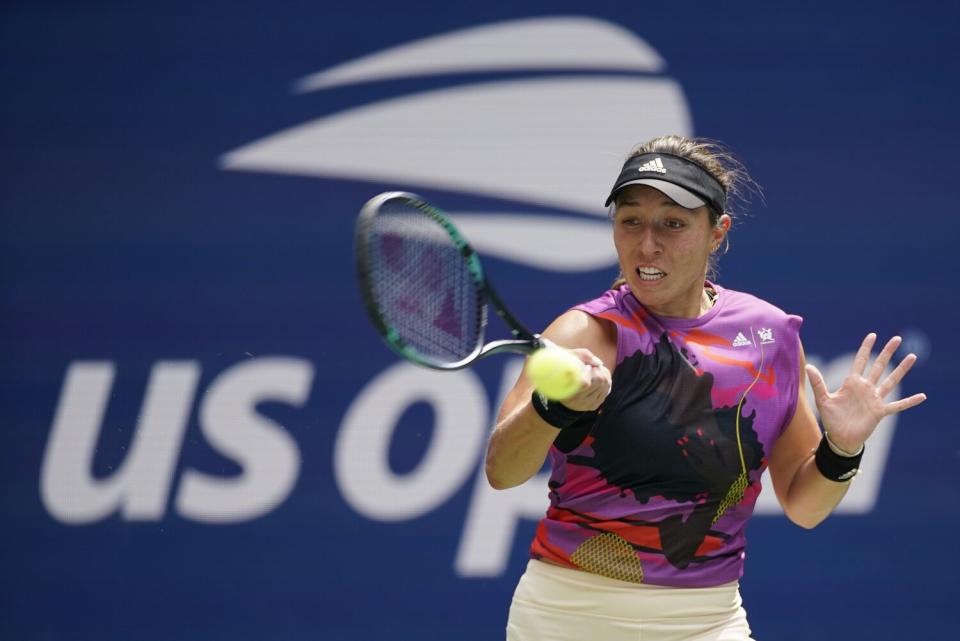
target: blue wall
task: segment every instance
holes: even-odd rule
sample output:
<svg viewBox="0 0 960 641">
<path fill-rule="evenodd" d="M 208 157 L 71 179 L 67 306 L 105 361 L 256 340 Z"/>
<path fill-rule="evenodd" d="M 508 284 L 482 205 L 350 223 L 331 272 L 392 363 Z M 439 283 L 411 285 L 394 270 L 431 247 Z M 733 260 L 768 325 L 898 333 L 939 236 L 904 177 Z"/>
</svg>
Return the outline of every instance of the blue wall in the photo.
<svg viewBox="0 0 960 641">
<path fill-rule="evenodd" d="M 501 639 L 509 600 L 547 493 L 542 485 L 495 494 L 478 479 L 484 432 L 516 360 L 491 359 L 466 372 L 439 376 L 398 363 L 367 323 L 354 285 L 351 241 L 355 214 L 367 197 L 392 187 L 415 190 L 455 213 L 483 252 L 491 279 L 520 316 L 539 329 L 567 306 L 601 292 L 617 270 L 604 256 L 601 200 L 629 146 L 666 128 L 728 141 L 765 190 L 734 227 L 732 250 L 722 259 L 719 283 L 753 292 L 804 318 L 803 339 L 810 358 L 837 376 L 866 331 L 903 334 L 922 358 L 901 393 L 927 392 L 929 402 L 882 426 L 854 489 L 837 514 L 813 531 L 802 531 L 777 514 L 769 496 L 752 524 L 743 591 L 752 626 L 760 640 L 948 638 L 957 624 L 958 440 L 953 407 L 957 278 L 956 149 L 960 148 L 957 28 L 960 10 L 929 2 L 847 5 L 755 2 L 728 4 L 520 2 L 511 7 L 360 0 L 344 6 L 256 1 L 241 3 L 5 3 L 0 11 L 0 428 L 0 638 L 22 640 Z M 310 91 L 297 81 L 374 53 L 368 67 L 342 67 L 344 75 Z M 581 242 L 594 263 L 564 264 L 547 243 Z M 445 34 L 424 62 L 386 49 Z M 518 228 L 529 219 L 555 231 L 537 247 Z M 467 45 L 481 25 L 492 25 L 473 63 Z"/>
</svg>

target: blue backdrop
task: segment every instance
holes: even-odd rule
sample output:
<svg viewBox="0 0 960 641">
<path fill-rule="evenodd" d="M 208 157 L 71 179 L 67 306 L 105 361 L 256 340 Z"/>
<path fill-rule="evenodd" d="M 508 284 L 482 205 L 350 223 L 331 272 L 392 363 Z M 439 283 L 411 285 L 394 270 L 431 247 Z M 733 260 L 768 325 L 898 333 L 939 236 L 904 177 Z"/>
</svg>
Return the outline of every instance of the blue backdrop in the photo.
<svg viewBox="0 0 960 641">
<path fill-rule="evenodd" d="M 379 190 L 414 189 L 452 212 L 478 247 L 503 298 L 534 328 L 602 290 L 616 274 L 600 204 L 629 146 L 658 133 L 691 133 L 729 142 L 765 190 L 734 227 L 732 249 L 721 261 L 719 283 L 755 293 L 802 317 L 806 352 L 836 381 L 865 332 L 900 333 L 921 359 L 900 393 L 927 392 L 930 401 L 881 427 L 868 452 L 865 472 L 835 515 L 813 531 L 800 530 L 778 514 L 768 488 L 752 525 L 742 590 L 758 640 L 947 638 L 957 626 L 958 445 L 953 402 L 957 281 L 955 204 L 960 10 L 937 3 L 641 3 L 528 1 L 499 5 L 361 0 L 343 5 L 253 2 L 6 2 L 0 10 L 0 306 L 0 534 L 0 638 L 21 640 L 498 639 L 546 491 L 541 479 L 502 494 L 487 489 L 479 476 L 483 442 L 497 401 L 516 372 L 516 360 L 493 358 L 464 373 L 440 375 L 398 363 L 366 322 L 353 281 L 352 230 L 358 206 Z"/>
</svg>

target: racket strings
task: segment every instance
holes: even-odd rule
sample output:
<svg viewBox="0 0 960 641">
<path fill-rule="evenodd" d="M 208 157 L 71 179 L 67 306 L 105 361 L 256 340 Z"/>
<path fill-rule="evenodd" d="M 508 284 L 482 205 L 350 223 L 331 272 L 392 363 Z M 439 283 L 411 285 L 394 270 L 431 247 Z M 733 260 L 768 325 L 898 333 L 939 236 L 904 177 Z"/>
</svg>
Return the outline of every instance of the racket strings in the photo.
<svg viewBox="0 0 960 641">
<path fill-rule="evenodd" d="M 414 350 L 417 356 L 444 363 L 457 362 L 471 355 L 481 339 L 481 294 L 458 246 L 445 228 L 428 214 L 406 203 L 388 204 L 372 219 L 366 242 L 368 280 L 372 296 L 389 333 L 388 339 L 403 350 Z"/>
</svg>

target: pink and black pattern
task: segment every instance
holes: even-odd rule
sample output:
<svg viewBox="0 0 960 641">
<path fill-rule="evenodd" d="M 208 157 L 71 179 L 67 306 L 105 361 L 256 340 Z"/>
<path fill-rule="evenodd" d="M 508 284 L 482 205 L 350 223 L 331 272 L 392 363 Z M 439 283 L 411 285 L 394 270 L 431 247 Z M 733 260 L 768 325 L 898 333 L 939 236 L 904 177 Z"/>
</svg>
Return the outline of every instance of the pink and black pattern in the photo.
<svg viewBox="0 0 960 641">
<path fill-rule="evenodd" d="M 598 417 L 561 433 L 551 450 L 550 507 L 537 532 L 531 551 L 532 556 L 627 580 L 682 587 L 717 585 L 738 579 L 742 572 L 745 542 L 744 529 L 760 491 L 760 479 L 773 444 L 794 413 L 799 377 L 798 331 L 801 320 L 751 296 L 714 286 L 720 295 L 712 310 L 698 319 L 664 319 L 649 314 L 624 286 L 577 308 L 618 325 L 618 363 L 613 376 L 613 387 Z"/>
</svg>

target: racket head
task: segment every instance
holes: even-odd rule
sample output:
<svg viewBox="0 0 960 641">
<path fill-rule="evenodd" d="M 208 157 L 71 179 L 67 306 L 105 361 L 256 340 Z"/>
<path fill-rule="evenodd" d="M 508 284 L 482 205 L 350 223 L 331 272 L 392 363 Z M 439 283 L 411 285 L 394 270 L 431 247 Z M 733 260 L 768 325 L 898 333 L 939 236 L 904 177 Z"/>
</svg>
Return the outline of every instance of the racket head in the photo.
<svg viewBox="0 0 960 641">
<path fill-rule="evenodd" d="M 358 216 L 355 237 L 357 277 L 365 308 L 372 322 L 390 348 L 403 357 L 417 364 L 444 370 L 459 369 L 468 365 L 480 355 L 487 318 L 485 278 L 478 256 L 444 213 L 413 193 L 393 191 L 380 194 L 366 202 Z"/>
</svg>

